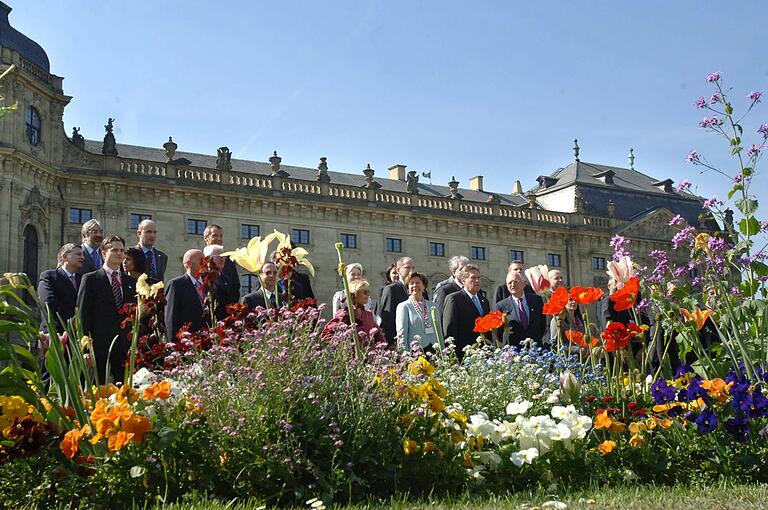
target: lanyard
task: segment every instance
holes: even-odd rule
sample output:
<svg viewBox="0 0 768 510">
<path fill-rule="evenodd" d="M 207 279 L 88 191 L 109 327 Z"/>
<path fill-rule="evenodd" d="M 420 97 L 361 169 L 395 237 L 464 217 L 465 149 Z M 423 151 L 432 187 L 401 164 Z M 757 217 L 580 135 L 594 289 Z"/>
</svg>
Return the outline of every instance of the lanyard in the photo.
<svg viewBox="0 0 768 510">
<path fill-rule="evenodd" d="M 422 319 L 426 330 L 429 326 L 429 322 L 428 311 L 426 306 L 424 306 L 412 297 L 410 299 L 418 313 Z"/>
</svg>

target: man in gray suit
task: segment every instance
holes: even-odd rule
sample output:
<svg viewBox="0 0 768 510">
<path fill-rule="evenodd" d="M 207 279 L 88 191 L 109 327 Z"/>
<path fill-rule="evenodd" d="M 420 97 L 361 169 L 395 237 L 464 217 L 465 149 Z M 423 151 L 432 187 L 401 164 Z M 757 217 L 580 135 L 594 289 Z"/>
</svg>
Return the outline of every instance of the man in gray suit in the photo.
<svg viewBox="0 0 768 510">
<path fill-rule="evenodd" d="M 84 258 L 82 266 L 77 272 L 82 275 L 99 269 L 104 265 L 104 260 L 100 252 L 100 247 L 104 237 L 104 232 L 99 222 L 94 219 L 90 219 L 83 224 L 81 228 L 82 250 L 82 254 Z"/>
<path fill-rule="evenodd" d="M 450 294 L 458 291 L 462 289 L 462 284 L 460 279 L 460 275 L 465 265 L 469 263 L 469 259 L 464 256 L 452 256 L 449 262 L 449 270 L 451 274 L 449 278 L 438 283 L 435 288 L 434 295 L 434 300 L 437 308 L 442 314 L 444 306 L 445 298 Z"/>
<path fill-rule="evenodd" d="M 168 258 L 166 254 L 155 247 L 157 235 L 157 224 L 148 218 L 139 223 L 137 230 L 138 243 L 136 247 L 142 251 L 147 261 L 147 272 L 149 277 L 160 281 L 164 281 L 165 271 L 167 266 Z"/>
</svg>

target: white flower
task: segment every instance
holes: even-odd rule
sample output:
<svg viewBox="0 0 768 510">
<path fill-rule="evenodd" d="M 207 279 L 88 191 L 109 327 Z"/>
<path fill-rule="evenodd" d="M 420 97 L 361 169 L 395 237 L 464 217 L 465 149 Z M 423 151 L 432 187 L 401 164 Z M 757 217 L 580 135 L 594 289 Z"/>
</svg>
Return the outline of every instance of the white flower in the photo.
<svg viewBox="0 0 768 510">
<path fill-rule="evenodd" d="M 546 400 L 546 403 L 553 404 L 557 404 L 560 400 L 560 393 L 559 389 L 555 389 Z"/>
<path fill-rule="evenodd" d="M 500 434 L 502 439 L 509 439 L 515 436 L 518 429 L 518 424 L 514 422 L 503 421 L 497 428 L 497 432 Z"/>
<path fill-rule="evenodd" d="M 529 448 L 511 454 L 510 459 L 517 467 L 522 467 L 523 463 L 531 464 L 533 460 L 539 456 L 539 451 L 535 448 Z"/>
<path fill-rule="evenodd" d="M 551 501 L 544 502 L 541 506 L 542 510 L 564 510 L 567 508 L 567 504 L 563 502 L 551 500 Z"/>
<path fill-rule="evenodd" d="M 156 375 L 145 367 L 142 367 L 133 375 L 132 382 L 134 388 L 138 390 L 143 390 L 150 386 L 160 378 Z"/>
<path fill-rule="evenodd" d="M 553 428 L 548 430 L 548 436 L 551 440 L 556 441 L 562 441 L 571 438 L 571 430 L 567 425 L 563 423 L 559 423 Z"/>
<path fill-rule="evenodd" d="M 561 406 L 554 406 L 551 410 L 551 417 L 562 420 L 567 420 L 572 417 L 576 415 L 576 411 L 574 405 L 568 405 L 567 407 Z"/>
<path fill-rule="evenodd" d="M 509 403 L 506 408 L 507 415 L 519 415 L 517 414 L 523 415 L 527 413 L 531 406 L 531 402 L 527 401 Z"/>
<path fill-rule="evenodd" d="M 481 463 L 487 466 L 492 470 L 497 468 L 501 462 L 501 457 L 493 451 L 479 451 L 479 459 Z"/>
</svg>

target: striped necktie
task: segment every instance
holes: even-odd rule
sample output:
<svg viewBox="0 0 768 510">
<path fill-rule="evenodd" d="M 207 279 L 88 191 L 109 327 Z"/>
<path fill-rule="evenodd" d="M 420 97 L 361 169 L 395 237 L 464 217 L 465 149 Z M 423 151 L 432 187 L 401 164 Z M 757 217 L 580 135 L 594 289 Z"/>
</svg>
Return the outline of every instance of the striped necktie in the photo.
<svg viewBox="0 0 768 510">
<path fill-rule="evenodd" d="M 121 284 L 118 277 L 117 271 L 113 271 L 111 277 L 111 283 L 112 291 L 115 301 L 116 305 L 118 309 L 122 306 L 123 302 L 122 297 Z"/>
<path fill-rule="evenodd" d="M 146 258 L 148 262 L 149 276 L 153 278 L 157 278 L 156 264 L 155 257 L 154 249 L 150 248 L 146 253 Z"/>
</svg>

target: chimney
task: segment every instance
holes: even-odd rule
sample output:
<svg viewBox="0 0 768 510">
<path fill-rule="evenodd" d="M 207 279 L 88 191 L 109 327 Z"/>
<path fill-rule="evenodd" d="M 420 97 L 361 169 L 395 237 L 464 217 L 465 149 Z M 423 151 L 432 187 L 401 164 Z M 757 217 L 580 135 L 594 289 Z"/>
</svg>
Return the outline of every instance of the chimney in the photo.
<svg viewBox="0 0 768 510">
<path fill-rule="evenodd" d="M 522 186 L 520 180 L 516 180 L 513 187 L 512 192 L 514 194 L 521 194 L 523 193 Z"/>
<path fill-rule="evenodd" d="M 469 186 L 471 190 L 483 192 L 483 177 L 484 176 L 480 175 L 470 178 L 469 182 Z"/>
<path fill-rule="evenodd" d="M 397 164 L 389 168 L 389 179 L 396 180 L 405 181 L 406 172 L 405 171 L 407 165 Z"/>
</svg>

